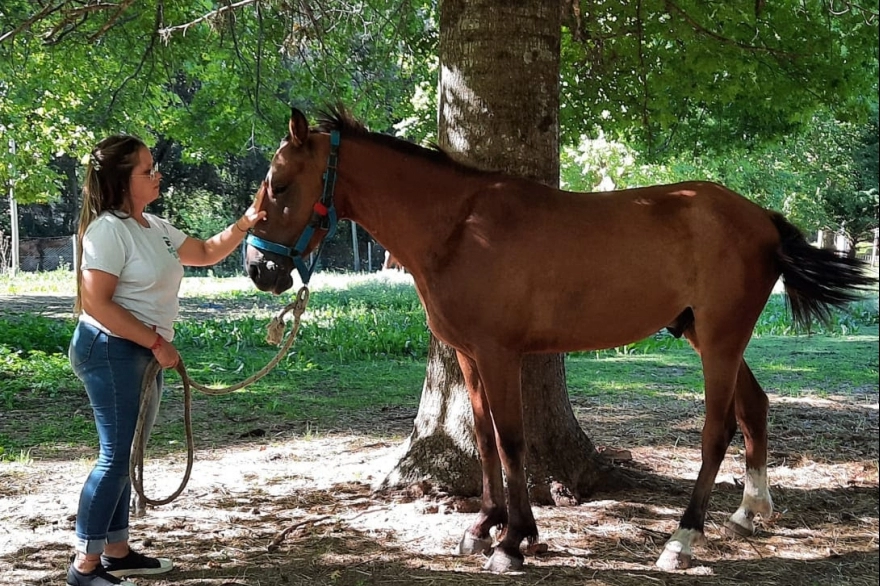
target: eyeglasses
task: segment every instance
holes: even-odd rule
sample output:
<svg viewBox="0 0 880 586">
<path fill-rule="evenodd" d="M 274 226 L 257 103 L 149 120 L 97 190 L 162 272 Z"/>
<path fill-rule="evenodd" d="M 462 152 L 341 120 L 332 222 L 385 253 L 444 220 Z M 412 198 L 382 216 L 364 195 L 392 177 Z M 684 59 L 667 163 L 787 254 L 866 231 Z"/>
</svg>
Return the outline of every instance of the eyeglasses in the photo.
<svg viewBox="0 0 880 586">
<path fill-rule="evenodd" d="M 152 181 L 156 181 L 160 172 L 158 163 L 154 163 L 154 164 L 148 173 L 142 174 L 132 174 L 132 177 L 148 177 Z"/>
</svg>

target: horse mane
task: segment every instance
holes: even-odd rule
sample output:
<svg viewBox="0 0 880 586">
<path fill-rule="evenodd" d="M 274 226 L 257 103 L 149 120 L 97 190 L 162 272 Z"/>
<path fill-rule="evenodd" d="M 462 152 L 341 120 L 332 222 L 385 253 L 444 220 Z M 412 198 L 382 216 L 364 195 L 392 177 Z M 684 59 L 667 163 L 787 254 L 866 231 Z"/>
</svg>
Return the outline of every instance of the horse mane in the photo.
<svg viewBox="0 0 880 586">
<path fill-rule="evenodd" d="M 439 165 L 455 168 L 456 170 L 468 173 L 484 173 L 491 172 L 469 164 L 458 162 L 446 151 L 434 142 L 426 147 L 391 135 L 370 131 L 361 121 L 357 120 L 345 106 L 340 104 L 326 106 L 319 111 L 317 125 L 312 128 L 320 132 L 338 131 L 341 136 L 362 138 L 409 156 L 416 156 Z"/>
</svg>

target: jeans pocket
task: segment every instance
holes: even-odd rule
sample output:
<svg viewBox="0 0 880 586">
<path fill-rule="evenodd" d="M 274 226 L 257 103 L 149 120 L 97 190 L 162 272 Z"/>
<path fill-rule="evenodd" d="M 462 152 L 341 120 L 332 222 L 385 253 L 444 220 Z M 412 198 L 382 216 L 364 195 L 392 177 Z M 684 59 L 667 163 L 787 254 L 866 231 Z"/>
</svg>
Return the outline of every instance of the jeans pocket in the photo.
<svg viewBox="0 0 880 586">
<path fill-rule="evenodd" d="M 93 347 L 101 333 L 98 329 L 93 326 L 79 322 L 74 331 L 69 348 L 69 358 L 74 371 L 77 372 L 78 368 L 90 359 Z"/>
</svg>

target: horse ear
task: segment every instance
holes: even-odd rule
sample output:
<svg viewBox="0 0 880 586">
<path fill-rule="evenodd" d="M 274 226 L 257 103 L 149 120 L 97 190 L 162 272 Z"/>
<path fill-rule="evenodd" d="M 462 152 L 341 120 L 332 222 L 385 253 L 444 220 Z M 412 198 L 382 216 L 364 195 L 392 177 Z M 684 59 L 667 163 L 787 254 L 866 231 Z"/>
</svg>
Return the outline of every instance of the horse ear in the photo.
<svg viewBox="0 0 880 586">
<path fill-rule="evenodd" d="M 293 107 L 289 124 L 289 137 L 291 142 L 294 146 L 298 147 L 305 143 L 308 137 L 309 131 L 308 123 L 303 113 L 297 109 Z"/>
</svg>

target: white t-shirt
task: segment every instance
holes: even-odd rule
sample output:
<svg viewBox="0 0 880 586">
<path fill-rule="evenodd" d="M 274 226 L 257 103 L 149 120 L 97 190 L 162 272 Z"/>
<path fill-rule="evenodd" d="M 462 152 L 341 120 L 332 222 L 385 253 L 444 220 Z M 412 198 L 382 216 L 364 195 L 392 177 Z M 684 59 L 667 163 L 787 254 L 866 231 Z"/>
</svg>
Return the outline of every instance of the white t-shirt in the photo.
<svg viewBox="0 0 880 586">
<path fill-rule="evenodd" d="M 83 238 L 81 270 L 97 269 L 118 277 L 118 282 L 112 299 L 146 325 L 152 327 L 167 340 L 172 341 L 174 336 L 173 323 L 179 311 L 178 292 L 184 272 L 177 251 L 188 236 L 163 219 L 145 212 L 144 217 L 149 224 L 149 228 L 142 226 L 134 218 L 117 216 L 110 212 L 103 212 L 87 228 Z M 79 318 L 94 325 L 110 335 L 114 333 L 84 311 Z"/>
</svg>

